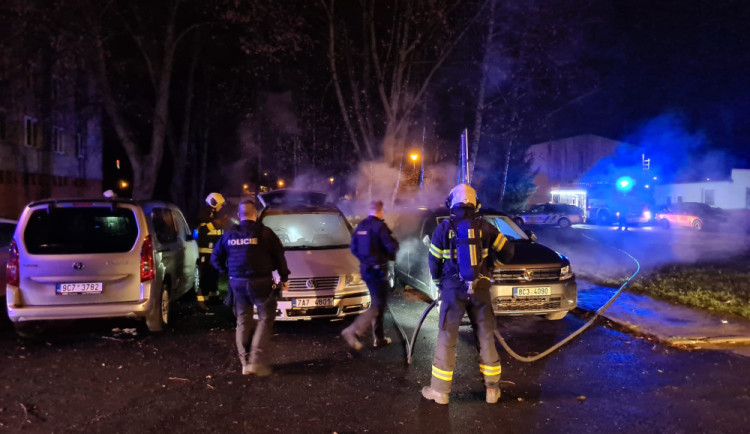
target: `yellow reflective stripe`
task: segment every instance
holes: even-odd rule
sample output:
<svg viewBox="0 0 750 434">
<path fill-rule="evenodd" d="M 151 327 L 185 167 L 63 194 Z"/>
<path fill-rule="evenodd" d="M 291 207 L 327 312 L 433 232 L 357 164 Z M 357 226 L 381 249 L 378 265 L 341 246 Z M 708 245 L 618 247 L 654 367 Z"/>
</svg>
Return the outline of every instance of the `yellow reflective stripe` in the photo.
<svg viewBox="0 0 750 434">
<path fill-rule="evenodd" d="M 504 236 L 503 234 L 498 234 L 498 235 L 492 246 L 494 250 L 499 251 L 502 249 L 505 244 L 507 240 Z"/>
<path fill-rule="evenodd" d="M 432 368 L 432 375 L 435 377 L 444 381 L 452 381 L 453 371 L 449 371 L 443 370 L 433 365 Z"/>
<path fill-rule="evenodd" d="M 486 258 L 489 254 L 489 249 L 486 249 L 486 248 L 482 250 L 482 259 Z"/>
<path fill-rule="evenodd" d="M 485 375 L 488 376 L 493 376 L 500 375 L 501 373 L 501 366 L 494 366 L 484 365 L 480 364 L 480 372 Z"/>
<path fill-rule="evenodd" d="M 207 301 L 208 298 L 202 295 L 198 295 L 197 297 L 197 301 Z"/>
<path fill-rule="evenodd" d="M 199 248 L 199 253 L 206 253 L 211 254 L 213 251 L 213 249 L 209 248 L 208 248 L 203 247 Z"/>
<path fill-rule="evenodd" d="M 211 232 L 217 229 L 215 227 L 212 223 L 207 223 L 206 225 L 209 231 L 210 232 Z"/>
<path fill-rule="evenodd" d="M 431 244 L 430 249 L 429 249 L 431 254 L 437 258 L 441 259 L 443 255 L 443 251 L 439 249 L 433 244 Z"/>
</svg>

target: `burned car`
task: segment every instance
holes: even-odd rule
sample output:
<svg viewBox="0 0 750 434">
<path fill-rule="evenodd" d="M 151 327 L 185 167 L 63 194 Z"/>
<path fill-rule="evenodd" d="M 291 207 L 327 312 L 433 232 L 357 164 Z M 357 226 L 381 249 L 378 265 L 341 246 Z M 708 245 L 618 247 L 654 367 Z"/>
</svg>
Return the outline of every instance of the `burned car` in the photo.
<svg viewBox="0 0 750 434">
<path fill-rule="evenodd" d="M 524 231 L 506 214 L 491 210 L 480 210 L 479 215 L 499 229 L 515 247 L 515 256 L 509 263 L 500 265 L 493 269 L 491 292 L 494 313 L 501 316 L 516 315 L 542 315 L 551 320 L 563 319 L 566 313 L 577 306 L 577 285 L 569 260 L 564 256 L 537 242 L 533 233 Z M 394 268 L 394 280 L 417 289 L 433 299 L 437 298 L 437 289 L 431 279 L 428 263 L 429 248 L 433 232 L 441 220 L 449 218 L 449 211 L 445 209 L 428 210 L 424 208 L 413 212 L 400 212 L 385 219 L 392 219 L 394 233 L 401 243 L 401 248 L 397 256 Z"/>
<path fill-rule="evenodd" d="M 290 271 L 288 289 L 282 293 L 279 301 L 276 320 L 306 320 L 316 318 L 334 318 L 361 313 L 370 307 L 370 298 L 368 290 L 360 275 L 358 261 L 350 252 L 349 245 L 353 229 L 339 209 L 327 201 L 325 194 L 321 193 L 290 189 L 282 189 L 260 194 L 258 199 L 263 207 L 258 220 L 275 232 L 284 246 L 286 260 Z"/>
</svg>

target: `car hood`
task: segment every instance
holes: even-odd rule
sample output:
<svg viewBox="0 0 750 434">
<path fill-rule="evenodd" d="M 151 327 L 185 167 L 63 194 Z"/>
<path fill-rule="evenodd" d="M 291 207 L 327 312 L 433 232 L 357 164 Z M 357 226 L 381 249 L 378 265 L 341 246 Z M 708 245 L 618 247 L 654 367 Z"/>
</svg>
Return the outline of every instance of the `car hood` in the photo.
<svg viewBox="0 0 750 434">
<path fill-rule="evenodd" d="M 526 241 L 514 242 L 515 252 L 511 261 L 505 265 L 527 265 L 538 266 L 543 265 L 558 266 L 562 266 L 564 262 L 568 262 L 562 256 L 550 248 L 538 243 L 533 243 Z"/>
<path fill-rule="evenodd" d="M 359 272 L 359 262 L 351 253 L 348 248 L 338 248 L 336 249 L 290 250 L 285 251 L 285 256 L 289 270 L 291 271 L 290 278 L 327 277 L 335 276 L 339 276 L 352 273 Z"/>
</svg>

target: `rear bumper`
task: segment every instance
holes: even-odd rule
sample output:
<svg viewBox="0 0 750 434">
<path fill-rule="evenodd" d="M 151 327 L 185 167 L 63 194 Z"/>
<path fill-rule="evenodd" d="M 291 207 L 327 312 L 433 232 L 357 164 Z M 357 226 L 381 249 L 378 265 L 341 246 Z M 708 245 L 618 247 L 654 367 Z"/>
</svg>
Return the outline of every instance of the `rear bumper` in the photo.
<svg viewBox="0 0 750 434">
<path fill-rule="evenodd" d="M 362 293 L 338 296 L 334 296 L 334 302 L 333 306 L 323 307 L 293 308 L 292 303 L 292 298 L 283 298 L 277 302 L 277 312 L 276 321 L 286 321 L 309 320 L 317 318 L 335 318 L 362 313 L 370 307 L 371 300 L 369 293 L 366 292 Z M 295 298 L 316 298 L 314 297 L 292 297 Z M 325 298 L 327 297 L 321 296 L 317 298 Z"/>
<path fill-rule="evenodd" d="M 23 305 L 21 301 L 20 290 L 16 287 L 7 284 L 5 294 L 8 317 L 13 322 L 75 319 L 121 317 L 127 317 L 131 318 L 144 317 L 155 308 L 156 302 L 154 298 L 149 298 L 132 302 L 113 303 L 30 306 Z M 144 289 L 143 294 L 150 294 L 151 283 L 144 283 L 150 287 Z"/>
<path fill-rule="evenodd" d="M 569 311 L 577 307 L 577 285 L 574 277 L 565 281 L 545 282 L 508 282 L 496 283 L 491 286 L 490 292 L 494 315 L 501 316 L 538 315 Z M 551 294 L 547 296 L 513 296 L 513 287 L 550 287 Z"/>
</svg>

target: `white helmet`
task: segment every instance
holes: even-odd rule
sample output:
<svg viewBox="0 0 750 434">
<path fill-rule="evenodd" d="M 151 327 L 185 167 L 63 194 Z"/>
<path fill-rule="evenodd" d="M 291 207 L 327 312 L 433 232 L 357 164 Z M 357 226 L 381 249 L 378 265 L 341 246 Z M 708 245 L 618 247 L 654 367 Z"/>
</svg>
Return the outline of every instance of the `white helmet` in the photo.
<svg viewBox="0 0 750 434">
<path fill-rule="evenodd" d="M 210 206 L 215 208 L 222 205 L 226 202 L 224 198 L 220 193 L 217 193 L 213 192 L 215 193 L 210 193 L 206 198 L 206 203 Z"/>
<path fill-rule="evenodd" d="M 477 197 L 476 192 L 470 185 L 462 183 L 454 187 L 446 200 L 446 205 L 449 209 L 455 206 L 466 205 L 477 208 Z"/>
</svg>

